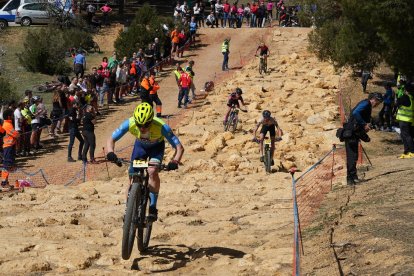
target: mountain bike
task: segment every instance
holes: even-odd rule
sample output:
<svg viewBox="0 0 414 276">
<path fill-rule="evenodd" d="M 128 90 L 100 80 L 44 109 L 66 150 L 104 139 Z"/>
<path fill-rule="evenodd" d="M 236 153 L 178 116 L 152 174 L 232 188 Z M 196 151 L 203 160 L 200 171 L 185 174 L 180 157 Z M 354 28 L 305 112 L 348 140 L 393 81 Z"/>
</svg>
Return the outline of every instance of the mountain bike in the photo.
<svg viewBox="0 0 414 276">
<path fill-rule="evenodd" d="M 272 172 L 271 168 L 273 164 L 272 163 L 272 158 L 271 143 L 271 139 L 267 137 L 265 137 L 263 143 L 263 161 L 266 173 L 270 173 Z M 276 137 L 275 140 L 275 142 L 281 141 L 283 139 L 280 137 Z M 256 138 L 254 138 L 253 141 L 259 143 L 260 143 L 260 140 Z"/>
<path fill-rule="evenodd" d="M 115 162 L 119 167 L 123 164 L 132 164 L 132 167 L 139 170 L 132 174 L 132 183 L 129 190 L 127 202 L 127 206 L 124 219 L 122 245 L 122 257 L 125 261 L 129 259 L 133 248 L 136 232 L 137 234 L 137 243 L 139 252 L 144 252 L 148 249 L 152 228 L 152 221 L 148 219 L 149 209 L 149 187 L 148 183 L 149 175 L 147 169 L 151 166 L 157 166 L 161 170 L 166 170 L 166 165 L 158 165 L 150 164 L 146 161 L 142 160 L 135 160 L 132 162 L 121 159 L 119 159 Z"/>
<path fill-rule="evenodd" d="M 224 126 L 224 131 L 227 131 L 231 129 L 232 132 L 234 133 L 237 127 L 238 121 L 238 113 L 239 111 L 235 105 L 232 105 L 230 113 Z"/>
<path fill-rule="evenodd" d="M 259 69 L 259 74 L 266 73 L 267 69 L 267 59 L 265 59 L 265 56 L 260 56 Z"/>
</svg>

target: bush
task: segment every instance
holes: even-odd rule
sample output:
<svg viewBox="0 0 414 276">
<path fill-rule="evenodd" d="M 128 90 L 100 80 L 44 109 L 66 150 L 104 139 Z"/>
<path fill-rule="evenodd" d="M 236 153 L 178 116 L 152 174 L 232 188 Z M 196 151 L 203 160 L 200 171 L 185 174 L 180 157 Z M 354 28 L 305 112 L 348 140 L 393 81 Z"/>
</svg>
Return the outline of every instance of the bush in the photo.
<svg viewBox="0 0 414 276">
<path fill-rule="evenodd" d="M 173 25 L 171 19 L 164 18 L 158 15 L 155 9 L 151 8 L 147 3 L 143 7 L 138 10 L 133 21 L 126 32 L 120 32 L 114 44 L 114 46 L 119 56 L 130 56 L 140 48 L 146 48 L 148 44 L 153 42 L 154 38 L 158 37 L 162 46 L 166 38 L 161 25 L 166 24 L 170 29 Z"/>
<path fill-rule="evenodd" d="M 19 98 L 18 97 L 14 89 L 9 80 L 4 77 L 0 76 L 0 104 L 5 104 L 11 101 L 12 100 L 16 100 Z"/>
<path fill-rule="evenodd" d="M 36 31 L 30 31 L 27 36 L 24 43 L 24 51 L 18 54 L 17 54 L 19 62 L 23 66 L 29 71 L 34 72 L 38 72 L 51 75 L 56 74 L 67 74 L 71 69 L 65 60 L 65 53 L 67 49 L 62 31 L 49 28 L 43 28 Z"/>
</svg>

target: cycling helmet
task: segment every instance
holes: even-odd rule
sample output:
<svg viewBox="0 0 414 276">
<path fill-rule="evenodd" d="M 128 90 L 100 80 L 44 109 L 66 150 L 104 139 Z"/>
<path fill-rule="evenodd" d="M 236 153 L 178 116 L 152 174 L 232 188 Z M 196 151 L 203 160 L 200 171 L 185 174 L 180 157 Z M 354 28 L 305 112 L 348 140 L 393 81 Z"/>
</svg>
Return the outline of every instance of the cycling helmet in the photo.
<svg viewBox="0 0 414 276">
<path fill-rule="evenodd" d="M 142 103 L 136 107 L 133 116 L 136 123 L 136 124 L 143 125 L 153 120 L 154 114 L 153 107 L 149 104 L 145 102 L 146 103 Z"/>
<path fill-rule="evenodd" d="M 383 102 L 383 96 L 382 94 L 378 92 L 374 92 L 374 93 L 369 94 L 369 99 L 375 99 L 379 101 L 379 102 Z"/>
<path fill-rule="evenodd" d="M 243 92 L 241 88 L 236 88 L 236 93 L 239 95 L 241 95 Z"/>
<path fill-rule="evenodd" d="M 268 110 L 264 110 L 262 114 L 264 118 L 270 118 L 271 116 L 271 112 Z"/>
</svg>

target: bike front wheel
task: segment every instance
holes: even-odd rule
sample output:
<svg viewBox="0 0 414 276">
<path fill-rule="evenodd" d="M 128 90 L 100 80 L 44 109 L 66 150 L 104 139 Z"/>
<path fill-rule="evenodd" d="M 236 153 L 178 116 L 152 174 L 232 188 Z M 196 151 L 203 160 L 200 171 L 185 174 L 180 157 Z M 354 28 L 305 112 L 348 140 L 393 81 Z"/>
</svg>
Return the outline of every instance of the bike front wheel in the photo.
<svg viewBox="0 0 414 276">
<path fill-rule="evenodd" d="M 265 169 L 267 173 L 271 173 L 271 162 L 272 158 L 271 156 L 271 152 L 269 149 L 265 151 L 265 157 L 264 159 Z"/>
<path fill-rule="evenodd" d="M 263 70 L 263 61 L 261 58 L 259 65 L 259 74 L 262 74 Z"/>
<path fill-rule="evenodd" d="M 236 115 L 233 120 L 232 127 L 232 132 L 234 133 L 236 131 L 238 122 L 238 118 Z"/>
<path fill-rule="evenodd" d="M 125 261 L 129 259 L 133 248 L 137 227 L 137 223 L 138 203 L 141 197 L 141 191 L 139 183 L 132 183 L 127 202 L 127 208 L 124 219 L 123 231 L 122 248 L 122 257 Z"/>
<path fill-rule="evenodd" d="M 148 188 L 143 188 L 142 186 L 142 194 L 144 195 L 141 199 L 138 211 L 138 216 L 139 220 L 138 227 L 138 238 L 137 236 L 138 248 L 139 252 L 144 252 L 146 251 L 148 247 L 152 229 L 152 221 L 149 221 L 147 217 L 149 213 L 148 200 L 148 195 L 149 191 Z"/>
</svg>

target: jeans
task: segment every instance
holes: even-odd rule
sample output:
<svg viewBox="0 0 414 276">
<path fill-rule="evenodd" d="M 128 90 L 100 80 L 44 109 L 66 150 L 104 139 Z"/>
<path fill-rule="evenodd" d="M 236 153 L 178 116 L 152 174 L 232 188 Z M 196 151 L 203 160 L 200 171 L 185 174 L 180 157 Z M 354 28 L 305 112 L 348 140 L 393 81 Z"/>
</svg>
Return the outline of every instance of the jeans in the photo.
<svg viewBox="0 0 414 276">
<path fill-rule="evenodd" d="M 95 131 L 83 130 L 83 137 L 85 141 L 85 144 L 82 153 L 82 159 L 85 163 L 87 160 L 87 154 L 89 150 L 90 160 L 91 161 L 95 160 L 94 159 L 94 155 L 96 144 L 96 138 L 94 132 Z"/>
<path fill-rule="evenodd" d="M 250 27 L 256 27 L 256 18 L 257 18 L 255 14 L 251 14 L 251 20 Z"/>
<path fill-rule="evenodd" d="M 105 93 L 107 93 L 109 89 L 108 85 L 104 84 L 103 86 L 99 88 L 99 104 L 102 105 L 104 104 L 104 99 Z"/>
<path fill-rule="evenodd" d="M 228 19 L 229 23 L 229 27 L 230 25 L 230 23 L 231 19 L 229 15 L 229 13 L 224 12 L 223 17 L 223 26 L 226 27 L 227 21 Z"/>
<path fill-rule="evenodd" d="M 222 52 L 223 56 L 222 72 L 223 71 L 230 69 L 228 67 L 229 56 L 229 52 Z"/>
<path fill-rule="evenodd" d="M 71 158 L 72 156 L 72 149 L 74 144 L 75 138 L 77 138 L 79 142 L 78 157 L 78 159 L 82 159 L 82 151 L 84 143 L 84 140 L 78 128 L 71 128 L 67 131 L 69 131 L 69 137 L 68 154 L 68 158 Z"/>
<path fill-rule="evenodd" d="M 178 105 L 179 106 L 181 106 L 183 98 L 184 98 L 184 106 L 186 107 L 189 101 L 189 89 L 187 86 L 186 88 L 182 87 L 181 89 L 181 93 L 179 94 Z"/>
</svg>

